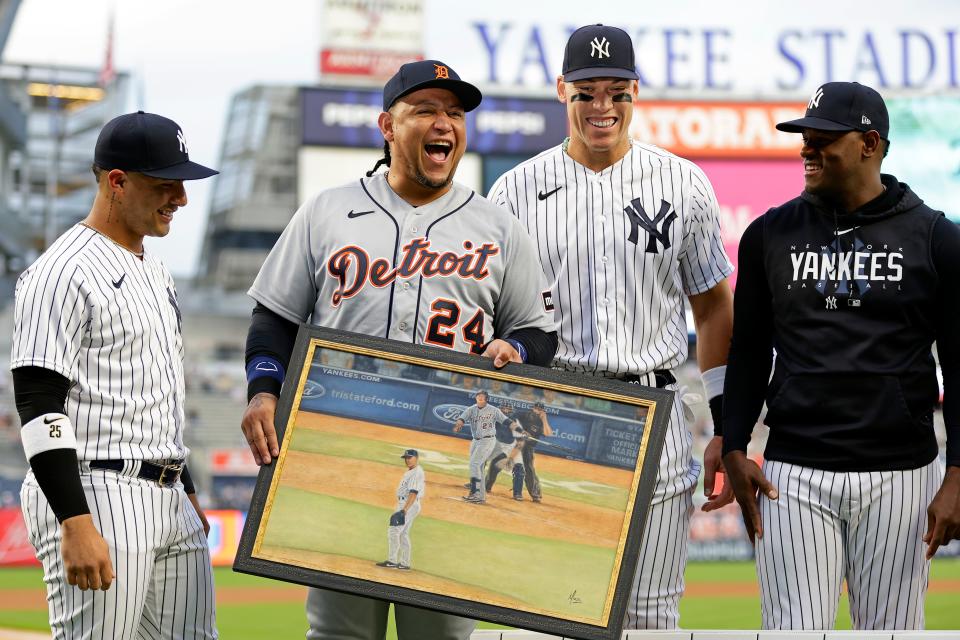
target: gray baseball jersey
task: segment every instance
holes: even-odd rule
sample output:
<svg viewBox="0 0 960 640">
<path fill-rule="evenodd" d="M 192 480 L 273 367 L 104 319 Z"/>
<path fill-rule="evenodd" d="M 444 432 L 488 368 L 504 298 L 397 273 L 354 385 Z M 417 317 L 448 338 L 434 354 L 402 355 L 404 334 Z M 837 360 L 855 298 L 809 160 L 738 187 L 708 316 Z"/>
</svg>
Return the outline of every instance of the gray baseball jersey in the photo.
<svg viewBox="0 0 960 640">
<path fill-rule="evenodd" d="M 474 404 L 468 408 L 461 414 L 460 419 L 470 426 L 473 438 L 476 439 L 495 436 L 495 426 L 497 422 L 511 420 L 497 407 L 487 403 L 482 409 L 478 405 Z"/>
<path fill-rule="evenodd" d="M 654 146 L 634 141 L 626 157 L 597 174 L 572 159 L 557 145 L 502 175 L 493 186 L 488 198 L 515 214 L 536 242 L 558 312 L 560 342 L 555 362 L 566 369 L 603 375 L 640 374 L 677 367 L 687 359 L 688 343 L 684 297 L 709 290 L 734 271 L 721 242 L 716 198 L 709 182 L 697 165 Z"/>
<path fill-rule="evenodd" d="M 513 217 L 456 182 L 447 193 L 429 204 L 414 208 L 393 192 L 382 173 L 338 188 L 326 190 L 305 203 L 296 213 L 265 262 L 248 294 L 285 319 L 410 342 L 424 343 L 481 354 L 485 344 L 518 328 L 556 329 L 545 279 L 531 240 Z"/>
</svg>

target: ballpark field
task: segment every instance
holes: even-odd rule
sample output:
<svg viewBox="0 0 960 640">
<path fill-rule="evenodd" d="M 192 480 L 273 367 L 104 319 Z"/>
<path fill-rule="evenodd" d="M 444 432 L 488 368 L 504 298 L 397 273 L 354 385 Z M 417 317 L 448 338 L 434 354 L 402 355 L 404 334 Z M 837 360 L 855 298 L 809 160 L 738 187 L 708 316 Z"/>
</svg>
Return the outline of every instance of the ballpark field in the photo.
<svg viewBox="0 0 960 640">
<path fill-rule="evenodd" d="M 215 571 L 218 607 L 218 625 L 221 637 L 233 640 L 253 640 L 267 637 L 285 639 L 304 638 L 306 627 L 303 605 L 306 589 L 294 585 L 232 573 L 228 568 Z M 691 563 L 686 570 L 687 594 L 681 602 L 681 624 L 686 628 L 736 629 L 759 627 L 760 613 L 753 563 Z M 47 615 L 41 572 L 37 569 L 0 569 L 0 627 L 42 631 L 47 629 Z M 960 560 L 936 560 L 932 566 L 930 589 L 926 600 L 927 629 L 960 629 L 960 610 L 956 607 L 960 594 Z M 841 605 L 837 628 L 850 629 L 845 598 Z M 387 640 L 395 640 L 396 636 L 391 627 Z"/>
</svg>

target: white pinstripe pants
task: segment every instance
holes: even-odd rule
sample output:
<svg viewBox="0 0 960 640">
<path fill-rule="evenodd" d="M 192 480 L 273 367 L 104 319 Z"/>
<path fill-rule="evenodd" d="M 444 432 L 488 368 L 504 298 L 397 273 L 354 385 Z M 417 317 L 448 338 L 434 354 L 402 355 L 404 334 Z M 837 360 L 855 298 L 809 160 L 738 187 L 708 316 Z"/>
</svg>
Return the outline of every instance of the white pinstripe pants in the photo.
<svg viewBox="0 0 960 640">
<path fill-rule="evenodd" d="M 701 466 L 691 457 L 692 437 L 688 425 L 693 416 L 681 401 L 682 392 L 677 392 L 673 406 L 663 449 L 654 496 L 648 514 L 638 559 L 636 573 L 625 616 L 624 629 L 676 629 L 679 622 L 679 602 L 684 590 L 684 575 L 687 558 L 690 519 L 693 512 L 693 496 Z M 677 391 L 677 385 L 670 385 L 667 389 Z"/>
<path fill-rule="evenodd" d="M 172 639 L 216 638 L 214 585 L 208 546 L 201 521 L 180 484 L 165 489 L 152 482 L 107 471 L 93 470 L 80 476 L 94 523 L 107 542 L 116 579 L 107 591 L 93 590 L 82 591 L 66 582 L 60 550 L 60 526 L 31 473 L 26 478 L 21 490 L 21 505 L 30 540 L 43 566 L 52 634 L 55 640 Z"/>
<path fill-rule="evenodd" d="M 922 539 L 926 526 L 926 509 L 941 484 L 943 472 L 939 460 L 915 470 L 872 472 L 831 472 L 769 460 L 764 463 L 763 472 L 778 490 L 779 500 L 759 499 L 764 535 L 756 545 L 756 563 L 761 592 L 763 629 L 821 630 L 834 628 L 842 580 L 847 579 L 852 625 L 857 630 L 905 630 L 924 628 L 924 604 L 929 568 Z"/>
</svg>

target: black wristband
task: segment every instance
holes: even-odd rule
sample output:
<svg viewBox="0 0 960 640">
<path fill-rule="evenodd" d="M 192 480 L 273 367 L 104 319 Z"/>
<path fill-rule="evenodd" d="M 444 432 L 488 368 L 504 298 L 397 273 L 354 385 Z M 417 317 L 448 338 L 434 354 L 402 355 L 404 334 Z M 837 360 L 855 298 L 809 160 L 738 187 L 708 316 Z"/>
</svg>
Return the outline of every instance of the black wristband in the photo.
<svg viewBox="0 0 960 640">
<path fill-rule="evenodd" d="M 257 393 L 267 392 L 279 398 L 281 392 L 282 384 L 274 378 L 264 376 L 256 379 L 248 383 L 247 390 L 247 397 L 248 403 Z"/>
<path fill-rule="evenodd" d="M 722 436 L 723 401 L 723 394 L 710 398 L 708 402 L 713 423 L 713 432 L 714 436 Z"/>
<path fill-rule="evenodd" d="M 75 449 L 64 448 L 45 451 L 34 455 L 29 462 L 39 486 L 59 522 L 75 516 L 91 513 L 89 509 L 80 479 L 79 466 Z"/>
</svg>

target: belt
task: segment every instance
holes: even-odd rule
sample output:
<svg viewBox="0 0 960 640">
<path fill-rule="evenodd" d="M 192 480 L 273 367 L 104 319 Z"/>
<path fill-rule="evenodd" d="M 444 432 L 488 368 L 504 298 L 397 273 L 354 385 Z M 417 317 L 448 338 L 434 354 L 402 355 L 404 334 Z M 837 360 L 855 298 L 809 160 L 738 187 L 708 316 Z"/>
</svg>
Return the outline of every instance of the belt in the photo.
<svg viewBox="0 0 960 640">
<path fill-rule="evenodd" d="M 177 461 L 164 465 L 146 461 L 128 461 L 116 459 L 118 460 L 94 460 L 89 462 L 89 468 L 113 471 L 126 475 L 131 475 L 141 479 L 155 482 L 161 486 L 173 486 L 179 479 L 184 467 L 183 461 Z"/>
<path fill-rule="evenodd" d="M 475 437 L 472 439 L 477 440 L 491 438 L 496 437 L 493 435 L 489 435 L 487 436 Z"/>
<path fill-rule="evenodd" d="M 676 383 L 676 379 L 673 373 L 669 370 L 657 370 L 641 375 L 633 374 L 629 374 L 620 379 L 626 382 L 633 384 L 638 384 L 660 388 L 664 388 L 669 385 Z"/>
</svg>

